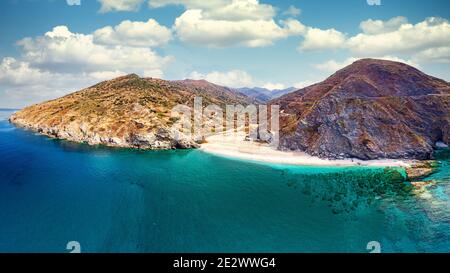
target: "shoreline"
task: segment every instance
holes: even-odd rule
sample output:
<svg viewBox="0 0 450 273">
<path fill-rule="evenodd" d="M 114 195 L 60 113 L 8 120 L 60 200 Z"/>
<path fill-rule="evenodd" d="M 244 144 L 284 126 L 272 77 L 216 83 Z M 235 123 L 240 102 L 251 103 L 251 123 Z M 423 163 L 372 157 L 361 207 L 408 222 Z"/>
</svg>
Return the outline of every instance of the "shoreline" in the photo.
<svg viewBox="0 0 450 273">
<path fill-rule="evenodd" d="M 340 167 L 362 166 L 373 167 L 396 167 L 411 168 L 417 165 L 417 161 L 409 159 L 405 160 L 397 159 L 362 160 L 349 158 L 345 159 L 325 159 L 309 155 L 303 152 L 294 151 L 290 152 L 277 150 L 270 146 L 266 143 L 262 143 L 244 140 L 246 135 L 243 131 L 235 133 L 226 132 L 206 137 L 206 142 L 202 144 L 197 149 L 201 151 L 219 156 L 235 159 L 249 160 L 258 163 L 267 163 L 297 166 L 317 166 Z M 13 122 L 9 119 L 5 119 L 15 127 L 19 127 L 33 131 L 41 135 L 56 139 L 71 141 L 77 143 L 87 143 L 89 146 L 94 144 L 83 141 L 79 141 L 58 137 L 40 132 L 31 126 L 24 125 Z M 106 143 L 97 143 L 106 147 L 123 148 L 136 149 L 134 147 L 119 145 L 106 145 Z"/>
<path fill-rule="evenodd" d="M 414 165 L 412 160 L 387 159 L 373 160 L 362 160 L 349 158 L 347 159 L 324 159 L 312 156 L 302 152 L 289 152 L 277 150 L 265 143 L 261 143 L 249 141 L 245 141 L 245 132 L 239 132 L 235 133 L 225 132 L 224 133 L 213 135 L 206 138 L 206 143 L 201 144 L 200 150 L 207 153 L 230 158 L 248 160 L 256 162 L 303 166 L 334 166 L 338 167 L 357 166 L 380 167 L 402 167 L 409 168 Z"/>
</svg>

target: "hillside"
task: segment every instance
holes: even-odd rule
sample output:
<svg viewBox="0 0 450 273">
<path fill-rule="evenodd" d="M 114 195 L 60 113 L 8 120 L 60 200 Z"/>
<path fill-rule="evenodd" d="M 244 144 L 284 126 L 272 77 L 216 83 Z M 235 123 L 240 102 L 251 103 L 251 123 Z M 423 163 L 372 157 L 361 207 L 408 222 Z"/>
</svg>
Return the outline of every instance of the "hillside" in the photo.
<svg viewBox="0 0 450 273">
<path fill-rule="evenodd" d="M 191 139 L 176 141 L 169 127 L 177 120 L 171 117 L 171 109 L 178 104 L 192 105 L 195 96 L 202 96 L 204 105 L 213 104 L 221 105 L 230 104 L 246 104 L 251 101 L 248 97 L 236 93 L 230 89 L 201 80 L 168 81 L 151 78 L 141 78 L 135 74 L 131 74 L 101 83 L 57 99 L 28 107 L 14 114 L 9 120 L 13 123 L 28 128 L 49 136 L 79 142 L 86 142 L 90 144 L 102 144 L 110 146 L 128 147 L 148 149 L 165 149 L 194 147 L 198 145 Z"/>
<path fill-rule="evenodd" d="M 301 150 L 313 155 L 330 158 L 353 157 L 364 159 L 391 158 L 406 158 L 427 159 L 432 157 L 436 142 L 450 143 L 450 112 L 449 108 L 450 98 L 450 83 L 425 74 L 410 66 L 397 62 L 369 59 L 362 59 L 337 72 L 324 81 L 281 97 L 269 103 L 280 104 L 281 116 L 280 150 Z"/>
<path fill-rule="evenodd" d="M 271 90 L 264 88 L 257 87 L 251 88 L 243 87 L 245 88 L 238 88 L 237 91 L 249 97 L 254 99 L 258 102 L 265 103 L 272 99 L 275 99 L 282 96 L 297 90 L 297 88 L 292 87 L 284 89 L 279 89 Z"/>
</svg>

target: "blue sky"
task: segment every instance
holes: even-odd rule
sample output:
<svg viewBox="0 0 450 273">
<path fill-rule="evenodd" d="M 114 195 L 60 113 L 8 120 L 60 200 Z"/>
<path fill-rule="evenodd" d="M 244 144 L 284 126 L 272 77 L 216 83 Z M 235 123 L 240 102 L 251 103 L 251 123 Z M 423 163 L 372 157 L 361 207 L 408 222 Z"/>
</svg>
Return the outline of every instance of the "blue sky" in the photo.
<svg viewBox="0 0 450 273">
<path fill-rule="evenodd" d="M 369 5 L 366 0 L 324 1 L 310 0 L 287 1 L 241 0 L 86 0 L 63 0 L 2 0 L 0 4 L 0 107 L 19 107 L 57 97 L 106 79 L 129 73 L 168 79 L 203 78 L 216 83 L 233 87 L 262 86 L 272 89 L 294 86 L 300 87 L 322 80 L 337 70 L 359 58 L 370 57 L 389 59 L 409 63 L 430 74 L 450 81 L 450 1 L 381 0 L 381 5 Z"/>
</svg>

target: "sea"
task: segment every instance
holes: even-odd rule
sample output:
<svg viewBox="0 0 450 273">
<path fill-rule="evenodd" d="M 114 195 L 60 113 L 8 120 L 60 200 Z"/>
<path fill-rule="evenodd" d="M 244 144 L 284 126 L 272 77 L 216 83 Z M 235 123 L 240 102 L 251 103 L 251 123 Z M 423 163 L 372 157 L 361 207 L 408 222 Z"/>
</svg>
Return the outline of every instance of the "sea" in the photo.
<svg viewBox="0 0 450 273">
<path fill-rule="evenodd" d="M 366 167 L 329 167 L 280 165 L 247 161 L 216 156 L 197 150 L 149 151 L 92 146 L 49 138 L 11 125 L 7 119 L 13 110 L 1 109 L 0 114 L 0 252 L 47 252 L 66 253 L 72 251 L 74 243 L 79 251 L 93 253 L 178 253 L 191 252 L 238 253 L 351 252 L 363 253 L 374 252 L 450 252 L 450 150 L 437 151 L 439 166 L 436 173 L 425 179 L 430 185 L 419 190 L 405 180 L 405 170 L 398 168 Z"/>
</svg>

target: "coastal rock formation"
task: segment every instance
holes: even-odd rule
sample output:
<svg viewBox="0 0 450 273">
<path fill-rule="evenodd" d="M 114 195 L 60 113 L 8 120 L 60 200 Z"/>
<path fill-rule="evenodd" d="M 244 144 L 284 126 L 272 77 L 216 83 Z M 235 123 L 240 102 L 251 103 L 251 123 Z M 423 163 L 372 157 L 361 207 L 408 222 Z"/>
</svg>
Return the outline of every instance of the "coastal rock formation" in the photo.
<svg viewBox="0 0 450 273">
<path fill-rule="evenodd" d="M 408 180 L 412 182 L 417 182 L 424 178 L 425 178 L 436 172 L 439 164 L 435 161 L 429 161 L 426 160 L 422 161 L 416 162 L 410 167 L 405 169 L 407 177 Z"/>
<path fill-rule="evenodd" d="M 396 62 L 371 59 L 362 59 L 337 72 L 324 81 L 289 94 L 270 102 L 272 104 L 279 104 L 281 112 L 280 123 L 281 128 L 279 149 L 284 150 L 300 150 L 316 156 L 331 158 L 355 157 L 360 159 L 399 158 L 431 159 L 437 143 L 450 144 L 450 83 L 425 74 L 410 66 Z"/>
<path fill-rule="evenodd" d="M 176 105 L 180 104 L 191 106 L 195 96 L 201 96 L 204 104 L 216 104 L 220 106 L 227 104 L 246 104 L 250 102 L 249 98 L 230 89 L 201 80 L 168 81 L 151 78 L 141 78 L 134 74 L 103 82 L 88 88 L 60 98 L 25 108 L 10 117 L 10 122 L 52 137 L 79 142 L 85 142 L 92 145 L 101 144 L 109 146 L 126 147 L 146 149 L 165 149 L 198 147 L 197 143 L 191 138 L 183 138 L 176 140 L 174 134 L 170 129 L 176 120 L 171 116 L 171 109 Z"/>
</svg>

